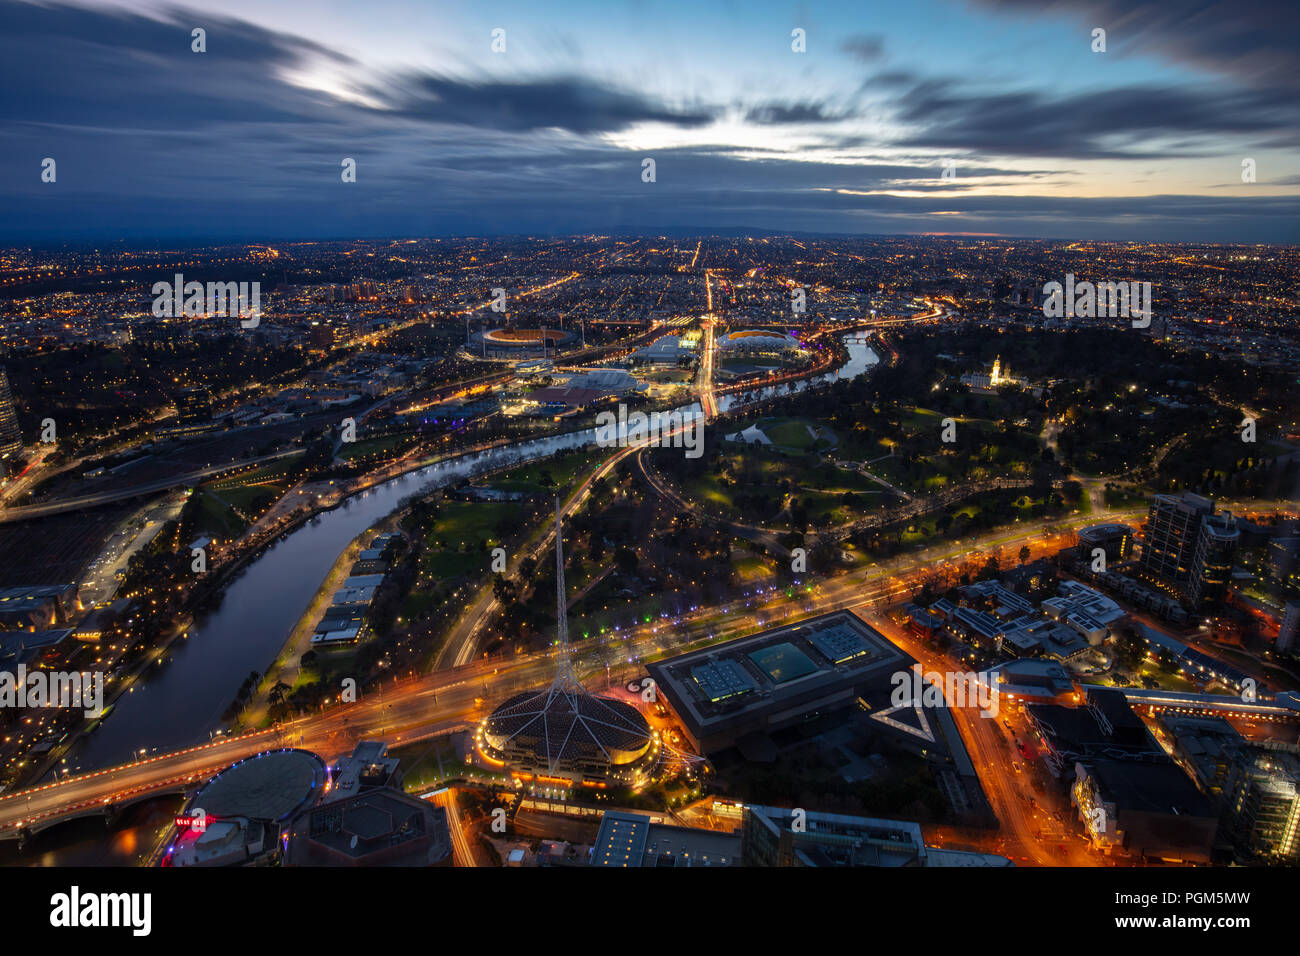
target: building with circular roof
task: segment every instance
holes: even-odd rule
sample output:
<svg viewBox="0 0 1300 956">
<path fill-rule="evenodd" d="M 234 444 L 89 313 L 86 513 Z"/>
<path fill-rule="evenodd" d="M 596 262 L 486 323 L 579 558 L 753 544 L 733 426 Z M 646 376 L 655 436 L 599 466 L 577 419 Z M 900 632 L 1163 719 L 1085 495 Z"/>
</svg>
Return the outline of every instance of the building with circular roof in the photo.
<svg viewBox="0 0 1300 956">
<path fill-rule="evenodd" d="M 518 781 L 560 785 L 573 784 L 602 787 L 616 784 L 637 787 L 647 782 L 659 758 L 660 742 L 643 715 L 633 705 L 611 698 L 590 694 L 577 687 L 553 687 L 540 691 L 518 694 L 501 703 L 480 726 L 475 739 L 480 754 L 491 764 L 506 767 Z"/>
<path fill-rule="evenodd" d="M 480 357 L 520 360 L 551 356 L 572 346 L 578 339 L 577 334 L 561 329 L 550 328 L 540 329 L 499 328 L 480 331 L 470 336 L 468 351 Z"/>
<path fill-rule="evenodd" d="M 239 761 L 216 775 L 191 799 L 190 808 L 202 808 L 208 817 L 240 817 L 268 821 L 284 821 L 319 800 L 327 780 L 325 762 L 314 753 L 295 748 L 265 752 Z"/>
<path fill-rule="evenodd" d="M 767 353 L 796 351 L 801 348 L 800 343 L 792 337 L 783 333 L 767 330 L 741 330 L 719 337 L 716 342 L 716 347 L 723 352 L 739 353 L 743 352 L 756 353 Z"/>
<path fill-rule="evenodd" d="M 166 865 L 181 867 L 239 865 L 273 851 L 292 818 L 319 803 L 329 782 L 325 762 L 315 754 L 298 748 L 264 752 L 244 759 L 219 772 L 190 799 L 177 823 L 178 833 L 168 849 Z"/>
</svg>

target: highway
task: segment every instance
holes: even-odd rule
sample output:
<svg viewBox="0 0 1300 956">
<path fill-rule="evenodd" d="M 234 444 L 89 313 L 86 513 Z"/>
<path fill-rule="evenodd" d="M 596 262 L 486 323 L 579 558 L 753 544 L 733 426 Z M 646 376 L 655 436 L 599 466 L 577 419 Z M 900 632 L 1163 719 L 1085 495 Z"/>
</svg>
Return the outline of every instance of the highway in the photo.
<svg viewBox="0 0 1300 956">
<path fill-rule="evenodd" d="M 174 487 L 195 485 L 204 479 L 225 473 L 256 466 L 301 454 L 301 449 L 296 448 L 272 454 L 199 469 L 116 491 L 59 500 L 51 503 L 10 507 L 0 510 L 0 523 L 28 520 L 71 511 L 77 511 L 139 496 L 165 491 Z"/>
<path fill-rule="evenodd" d="M 218 741 L 175 753 L 146 756 L 139 761 L 0 796 L 0 837 L 11 836 L 27 825 L 187 785 L 192 787 L 240 758 L 278 746 L 300 746 L 330 759 L 349 752 L 358 739 L 382 738 L 395 745 L 472 725 L 496 702 L 521 691 L 543 686 L 552 678 L 549 654 L 532 654 L 508 660 L 482 660 L 389 684 L 363 694 L 357 701 L 285 723 L 281 728 Z M 741 598 L 719 607 L 701 609 L 676 621 L 658 620 L 604 640 L 632 661 L 634 672 L 644 658 L 734 638 L 804 616 L 848 608 L 879 609 L 911 595 L 929 570 L 945 561 L 961 558 L 973 545 L 995 546 L 999 531 L 980 542 L 936 548 L 825 580 L 807 591 L 774 588 L 762 595 Z M 1008 537 L 1016 541 L 1028 538 L 1033 556 L 1051 553 L 1068 541 L 1067 534 L 1043 535 L 1041 526 L 1024 525 Z M 588 673 L 603 671 L 602 648 L 585 641 L 575 655 L 577 664 Z M 639 449 L 622 449 L 603 464 L 571 499 L 568 507 L 620 458 Z M 471 627 L 456 656 L 472 658 L 477 647 Z"/>
<path fill-rule="evenodd" d="M 701 321 L 702 333 L 699 371 L 697 376 L 700 402 L 707 423 L 716 419 L 719 410 L 713 380 L 714 372 L 715 350 L 714 339 L 716 320 L 713 314 L 711 284 L 711 274 L 706 270 L 706 314 Z"/>
</svg>

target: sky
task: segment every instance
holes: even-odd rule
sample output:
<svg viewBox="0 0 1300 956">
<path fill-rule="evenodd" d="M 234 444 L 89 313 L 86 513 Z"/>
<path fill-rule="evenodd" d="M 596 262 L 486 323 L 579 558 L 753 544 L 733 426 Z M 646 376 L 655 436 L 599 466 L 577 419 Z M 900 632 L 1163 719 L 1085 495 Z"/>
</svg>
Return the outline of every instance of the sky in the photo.
<svg viewBox="0 0 1300 956">
<path fill-rule="evenodd" d="M 903 2 L 495 2 L 227 0 L 207 8 L 148 2 L 34 3 L 0 0 L 0 243 L 438 236 L 703 233 L 751 230 L 821 234 L 967 234 L 1075 239 L 1296 243 L 1300 234 L 1300 7 L 1294 0 L 911 0 Z M 194 28 L 205 30 L 206 52 L 192 51 Z M 356 182 L 343 182 L 343 160 L 355 160 Z M 44 160 L 54 159 L 54 182 L 43 181 Z"/>
</svg>

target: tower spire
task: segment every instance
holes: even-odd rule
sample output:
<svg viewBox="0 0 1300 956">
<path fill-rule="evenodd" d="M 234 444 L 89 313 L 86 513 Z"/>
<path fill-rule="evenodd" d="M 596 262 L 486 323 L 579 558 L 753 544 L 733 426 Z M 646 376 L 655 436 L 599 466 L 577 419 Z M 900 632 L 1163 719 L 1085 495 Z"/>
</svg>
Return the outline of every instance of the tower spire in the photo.
<svg viewBox="0 0 1300 956">
<path fill-rule="evenodd" d="M 558 693 L 569 695 L 582 693 L 582 688 L 573 669 L 569 639 L 563 543 L 562 511 L 560 497 L 557 495 L 555 525 L 556 555 L 557 641 L 557 665 L 551 695 Z"/>
<path fill-rule="evenodd" d="M 556 496 L 556 520 L 555 524 L 556 554 L 557 618 L 557 632 L 562 658 L 568 659 L 568 637 L 565 574 L 562 538 L 562 514 L 560 497 Z"/>
</svg>

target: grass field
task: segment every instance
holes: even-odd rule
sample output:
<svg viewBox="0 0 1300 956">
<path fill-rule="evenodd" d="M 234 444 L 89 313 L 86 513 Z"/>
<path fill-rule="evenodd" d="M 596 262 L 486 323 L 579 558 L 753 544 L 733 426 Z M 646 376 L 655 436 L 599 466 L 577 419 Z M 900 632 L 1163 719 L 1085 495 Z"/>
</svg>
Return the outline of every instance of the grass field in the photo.
<svg viewBox="0 0 1300 956">
<path fill-rule="evenodd" d="M 507 491 L 517 491 L 527 493 L 554 493 L 556 488 L 571 488 L 577 475 L 586 473 L 595 467 L 596 463 L 608 456 L 608 452 L 588 452 L 529 464 L 513 469 L 487 481 L 491 487 Z M 550 485 L 544 480 L 550 478 Z"/>
<path fill-rule="evenodd" d="M 218 489 L 251 484 L 267 481 L 279 481 L 285 478 L 297 465 L 304 453 L 299 452 L 285 458 L 215 482 L 212 486 Z"/>
<path fill-rule="evenodd" d="M 412 443 L 412 437 L 408 435 L 396 435 L 344 444 L 341 448 L 338 457 L 348 461 L 359 459 L 380 459 L 388 457 L 396 457 L 401 450 Z"/>
<path fill-rule="evenodd" d="M 812 523 L 828 520 L 845 521 L 877 507 L 888 497 L 881 486 L 867 477 L 822 460 L 809 463 L 802 457 L 790 457 L 777 448 L 729 443 L 724 449 L 723 467 L 686 482 L 683 491 L 688 499 L 700 503 L 705 510 L 738 521 L 742 520 L 761 525 L 779 526 L 776 520 L 788 494 L 802 501 Z M 739 504 L 759 489 L 766 493 L 766 506 L 757 509 L 751 501 L 745 505 Z M 857 496 L 857 503 L 851 509 L 842 498 L 849 492 Z"/>
<path fill-rule="evenodd" d="M 220 499 L 209 493 L 199 489 L 197 528 L 202 532 L 219 540 L 228 541 L 239 537 L 247 526 L 245 521 Z"/>
<path fill-rule="evenodd" d="M 481 542 L 493 545 L 499 542 L 498 527 L 515 527 L 528 506 L 519 502 L 470 502 L 446 500 L 440 506 L 434 540 L 444 547 L 454 548 L 475 547 Z"/>
</svg>

